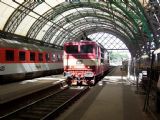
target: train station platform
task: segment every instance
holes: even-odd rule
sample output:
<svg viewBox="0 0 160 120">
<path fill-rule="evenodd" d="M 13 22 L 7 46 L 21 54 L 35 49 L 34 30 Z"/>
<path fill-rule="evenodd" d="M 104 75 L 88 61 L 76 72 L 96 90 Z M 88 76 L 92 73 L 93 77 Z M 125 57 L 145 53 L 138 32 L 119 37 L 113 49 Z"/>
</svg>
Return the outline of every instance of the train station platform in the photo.
<svg viewBox="0 0 160 120">
<path fill-rule="evenodd" d="M 139 95 L 135 94 L 135 87 L 132 83 L 127 80 L 127 77 L 117 76 L 107 76 L 103 78 L 103 80 L 98 83 L 95 87 L 91 88 L 89 92 L 79 100 L 72 106 L 61 115 L 55 120 L 152 120 L 148 115 L 143 112 L 143 101 L 141 97 Z M 115 72 L 117 71 L 116 69 Z"/>
<path fill-rule="evenodd" d="M 13 83 L 0 85 L 0 104 L 2 104 L 18 98 L 28 95 L 32 93 L 37 92 L 44 89 L 48 88 L 52 86 L 56 86 L 58 85 L 59 87 L 63 85 L 61 84 L 64 84 L 65 77 L 64 79 L 63 75 L 51 75 L 53 76 L 49 76 L 37 78 L 29 80 L 22 81 Z"/>
</svg>

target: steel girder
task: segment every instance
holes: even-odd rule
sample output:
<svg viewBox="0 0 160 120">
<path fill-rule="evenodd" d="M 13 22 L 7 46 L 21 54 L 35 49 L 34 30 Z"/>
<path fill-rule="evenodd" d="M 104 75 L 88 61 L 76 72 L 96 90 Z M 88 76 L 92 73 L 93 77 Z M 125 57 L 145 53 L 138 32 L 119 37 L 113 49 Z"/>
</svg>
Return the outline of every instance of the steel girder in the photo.
<svg viewBox="0 0 160 120">
<path fill-rule="evenodd" d="M 55 30 L 55 32 L 59 30 L 60 27 L 61 31 L 61 32 L 70 33 L 71 37 L 75 37 L 74 31 L 70 31 L 74 29 L 67 30 L 62 27 L 66 25 L 65 24 L 62 26 L 53 22 L 55 18 L 60 15 L 64 12 L 72 9 L 76 9 L 80 7 L 84 7 L 93 8 L 95 14 L 97 9 L 103 12 L 107 12 L 111 13 L 107 16 L 108 19 L 112 21 L 112 25 L 115 26 L 110 28 L 111 29 L 117 29 L 125 28 L 125 32 L 124 30 L 123 33 L 127 32 L 128 34 L 132 33 L 134 37 L 130 36 L 129 36 L 132 41 L 127 41 L 131 44 L 132 44 L 137 40 L 141 38 L 143 42 L 141 44 L 145 43 L 148 41 L 152 41 L 151 33 L 149 29 L 150 27 L 148 23 L 147 24 L 148 19 L 145 14 L 144 10 L 140 4 L 139 1 L 135 0 L 127 0 L 123 1 L 115 0 L 111 0 L 104 3 L 100 3 L 94 2 L 96 3 L 88 2 L 78 2 L 74 3 L 68 2 L 70 3 L 65 2 L 51 9 L 37 19 L 30 29 L 27 34 L 27 37 L 33 38 L 37 38 L 36 37 L 42 28 L 50 21 L 53 25 L 51 29 L 50 27 L 48 31 Z M 18 20 L 18 24 L 14 23 L 14 25 L 9 25 L 15 18 L 10 17 L 11 19 L 10 21 L 6 23 L 5 28 L 6 31 L 9 31 L 14 32 L 22 20 L 20 18 L 24 18 L 25 17 L 24 12 L 19 13 L 17 12 L 16 16 L 18 13 L 20 17 Z M 22 7 L 23 7 L 27 14 L 35 8 L 35 5 L 33 8 L 29 8 L 31 6 L 25 6 L 25 2 Z M 52 34 L 48 36 L 49 32 L 48 32 L 43 39 L 43 41 L 47 41 L 49 42 L 53 36 Z M 85 18 L 81 12 L 77 11 L 81 17 L 82 18 L 87 21 Z M 6 26 L 11 26 L 11 27 L 16 26 L 13 30 L 9 30 L 10 27 Z M 94 17 L 101 18 L 96 13 Z M 118 21 L 122 24 L 121 25 L 117 25 L 117 21 Z M 95 23 L 96 26 L 100 27 L 102 26 L 98 26 L 98 23 Z M 25 9 L 23 6 L 27 7 L 30 9 Z M 81 28 L 79 28 L 79 31 L 83 32 Z M 137 42 L 136 45 L 139 46 L 139 42 Z M 75 21 L 76 17 L 72 16 Z M 128 27 L 125 23 L 129 23 Z M 67 20 L 69 18 L 66 18 L 66 22 Z M 89 25 L 89 21 L 87 24 Z M 76 23 L 71 23 L 74 24 Z"/>
<path fill-rule="evenodd" d="M 56 34 L 56 30 L 55 29 L 50 29 L 46 32 L 46 35 L 45 35 L 47 38 L 46 38 L 48 40 L 47 38 L 49 38 L 49 37 L 47 37 L 50 34 L 50 35 L 55 35 Z M 105 18 L 105 16 L 99 16 L 99 20 L 100 18 L 105 20 L 103 20 L 104 22 L 111 21 L 112 22 L 112 21 L 106 18 Z M 75 24 L 70 24 L 71 27 L 70 28 L 67 28 L 68 30 L 71 31 L 73 25 L 73 28 L 74 28 L 74 26 L 76 26 L 77 24 L 76 22 L 74 22 Z M 94 18 L 94 14 L 92 14 L 90 13 L 88 16 L 88 17 L 92 17 L 92 15 L 93 15 Z M 79 22 L 84 23 L 82 21 L 78 20 Z M 71 19 L 71 21 L 74 21 L 74 19 Z M 99 24 L 96 21 L 95 24 Z M 52 37 L 50 37 L 50 40 L 52 39 Z M 78 19 L 78 16 L 75 18 Z M 129 31 L 126 31 L 129 34 Z M 65 34 L 65 32 L 62 33 L 62 34 Z M 82 18 L 79 16 L 79 18 Z M 89 23 L 91 20 L 89 20 Z M 63 23 L 63 22 L 60 22 L 60 23 Z M 130 35 L 130 36 L 133 36 L 133 35 Z M 43 38 L 43 40 L 46 40 Z M 46 42 L 49 42 L 49 41 L 46 41 Z M 101 21 L 99 21 L 100 23 Z M 118 25 L 119 27 L 120 25 Z M 128 26 L 126 25 L 126 27 Z M 50 28 L 52 28 L 51 26 Z M 88 19 L 88 18 L 85 18 Z M 131 34 L 131 32 L 130 33 Z M 47 33 L 49 33 L 47 34 Z M 95 18 L 96 19 L 96 18 Z M 125 33 L 124 33 L 125 34 Z M 59 39 L 59 38 L 58 38 Z"/>
<path fill-rule="evenodd" d="M 116 35 L 118 38 L 122 38 L 121 40 L 127 45 L 127 48 L 128 46 L 131 51 L 131 53 L 132 53 L 136 52 L 131 48 L 135 48 L 135 50 L 138 46 L 135 45 L 137 44 L 128 44 L 130 43 L 125 40 L 128 40 L 128 37 L 124 36 L 124 34 L 119 32 L 120 31 L 109 29 L 109 26 L 108 28 L 104 26 L 103 28 L 102 26 L 97 29 L 97 27 L 95 26 L 88 26 L 88 29 L 85 28 L 86 25 L 85 25 L 80 27 L 83 29 L 84 27 L 84 30 L 83 31 L 89 34 L 88 31 L 94 30 L 93 31 L 93 32 L 96 31 L 97 33 L 98 29 L 100 31 L 106 32 L 110 30 L 114 31 L 115 34 L 113 35 L 118 34 Z M 74 39 L 79 40 L 78 38 L 81 38 L 81 34 L 78 30 L 76 31 L 75 32 L 75 33 L 77 37 L 77 38 Z M 123 38 L 121 37 L 119 35 L 123 36 Z M 64 43 L 59 44 L 61 45 Z M 65 39 L 68 40 L 70 39 Z M 131 54 L 134 55 L 136 54 Z M 74 40 L 73 38 L 72 40 Z"/>
<path fill-rule="evenodd" d="M 71 21 L 72 21 L 72 24 L 70 25 L 75 25 L 74 21 L 73 23 L 74 20 L 82 18 L 81 14 L 80 16 L 76 11 L 75 13 L 73 13 L 69 15 L 65 16 L 65 18 L 58 21 L 57 24 L 60 24 L 64 26 L 66 24 Z M 83 16 L 83 18 L 88 17 L 95 17 L 97 20 L 97 18 L 100 19 L 110 19 L 110 20 L 112 19 L 108 17 L 108 15 L 98 13 L 97 12 L 95 16 L 95 13 L 92 11 L 89 11 L 85 12 L 81 12 L 81 13 Z M 125 28 L 127 28 L 129 30 L 131 31 L 127 31 L 133 33 L 131 34 L 135 34 L 135 33 L 130 23 L 128 23 L 128 24 L 121 20 L 121 21 L 118 20 L 121 19 L 117 16 L 117 18 L 115 18 L 116 22 L 115 23 L 115 27 L 119 22 L 119 24 L 123 23 L 124 26 L 125 24 Z M 51 31 L 47 31 L 46 34 L 47 34 L 46 37 L 48 36 L 47 32 L 48 33 L 52 32 Z M 53 31 L 52 34 L 55 34 L 56 31 Z M 43 40 L 45 40 L 48 38 L 43 38 Z M 119 19 L 117 19 L 118 17 Z M 67 18 L 67 22 L 66 20 Z M 109 11 L 108 12 L 109 14 Z"/>
<path fill-rule="evenodd" d="M 95 25 L 93 26 L 97 26 L 97 28 L 103 26 L 101 27 L 106 26 L 106 27 L 109 26 L 111 30 L 112 29 L 115 27 L 110 23 L 113 21 L 109 20 L 101 21 L 102 22 L 96 21 L 92 21 L 92 19 L 89 19 L 91 20 L 87 20 L 91 23 L 88 25 L 88 23 L 86 22 L 81 23 L 79 19 L 76 23 L 76 26 L 73 26 L 71 25 L 66 28 L 69 29 L 69 30 L 75 32 L 73 31 L 77 30 L 82 26 L 83 26 L 85 27 L 85 25 L 87 30 L 87 26 L 91 26 Z M 60 38 L 60 36 L 66 36 L 68 35 L 64 33 L 60 33 L 59 36 L 59 37 L 55 38 L 58 40 L 54 40 L 58 42 L 57 43 L 61 41 Z M 126 30 L 118 25 L 116 26 L 119 26 L 120 30 L 118 31 L 122 32 L 124 29 L 124 31 Z M 129 33 L 126 33 L 125 37 L 126 35 L 128 38 L 129 39 L 131 38 L 127 36 L 130 36 L 129 35 Z M 81 32 L 80 30 L 79 32 Z"/>
<path fill-rule="evenodd" d="M 134 45 L 136 44 L 129 44 L 129 42 L 127 42 L 128 38 L 116 30 L 105 28 L 107 27 L 101 27 L 97 29 L 96 26 L 91 26 L 93 27 L 89 26 L 91 27 L 87 29 L 84 29 L 84 32 L 88 33 L 86 34 L 88 35 L 99 32 L 103 32 L 111 34 L 117 36 L 117 38 L 118 38 L 122 40 L 122 42 L 124 42 L 131 54 L 134 56 L 136 55 L 136 51 L 134 50 L 137 46 Z M 75 33 L 77 37 L 77 40 L 81 40 L 81 34 L 78 30 L 77 33 Z M 62 42 L 61 45 L 63 44 Z M 70 41 L 69 39 L 68 41 Z M 67 42 L 66 40 L 65 42 Z M 74 39 L 73 40 L 74 42 Z"/>
<path fill-rule="evenodd" d="M 113 27 L 111 26 L 107 24 L 108 25 L 102 24 L 103 25 L 99 24 L 100 27 L 96 28 L 98 27 L 94 24 L 91 26 L 92 25 L 88 25 L 84 23 L 84 24 L 77 26 L 78 27 L 74 30 L 74 34 L 75 32 L 76 34 L 77 35 L 77 32 L 80 36 L 81 32 L 78 31 L 79 28 L 84 29 L 82 30 L 86 32 L 87 35 L 87 32 L 85 31 L 90 29 L 87 28 L 91 28 L 94 27 L 95 29 L 96 31 L 96 29 L 99 30 L 101 30 L 98 28 L 102 28 L 110 29 Z M 122 36 L 126 36 L 124 37 L 128 39 L 127 40 L 129 39 L 127 36 L 122 33 L 121 33 L 122 32 L 115 29 L 113 30 L 115 30 L 119 32 L 120 33 L 124 35 Z M 65 36 L 61 38 L 66 38 L 66 40 L 69 39 L 67 38 L 71 36 L 63 35 Z M 77 40 L 79 36 L 77 36 L 76 36 L 75 40 L 76 38 Z M 59 40 L 59 44 L 61 44 L 60 41 L 62 40 Z M 106 29 L 104 29 L 104 30 L 105 30 Z M 129 45 L 129 42 L 128 43 Z M 85 30 L 85 29 L 86 29 L 86 30 Z M 73 39 L 73 40 L 74 40 L 74 39 Z"/>
<path fill-rule="evenodd" d="M 27 34 L 27 37 L 36 38 L 36 37 L 42 28 L 50 21 L 55 20 L 53 19 L 57 17 L 56 16 L 63 13 L 64 11 L 65 13 L 65 8 L 64 10 L 62 6 L 66 4 L 69 4 L 65 2 L 66 3 L 61 3 L 61 4 L 53 8 L 52 8 L 43 14 L 41 18 L 40 16 L 34 23 L 29 30 Z M 61 26 L 57 26 L 57 24 L 53 24 L 52 26 L 53 28 L 57 27 L 60 28 L 58 27 L 62 28 L 64 26 L 59 27 Z M 43 19 L 46 18 L 48 19 Z M 50 29 L 52 29 L 51 27 Z"/>
<path fill-rule="evenodd" d="M 66 11 L 66 10 L 74 9 L 74 8 L 82 7 L 82 6 L 85 7 L 86 6 L 87 7 L 88 6 L 89 7 L 91 3 L 89 4 L 88 3 L 84 3 L 83 4 L 81 3 L 80 5 L 79 4 L 65 4 L 66 6 L 65 8 L 68 8 L 68 9 L 61 9 L 64 8 L 64 3 L 63 6 L 62 5 L 61 6 L 60 5 L 58 7 L 56 7 L 53 9 L 56 12 L 56 10 L 61 12 L 58 12 L 60 14 Z M 56 16 L 54 16 L 54 15 L 58 15 L 58 14 L 52 13 L 53 15 L 52 18 L 56 18 Z M 33 26 L 36 26 L 37 27 L 37 30 L 42 30 L 39 27 L 37 27 L 37 25 L 35 24 Z M 104 6 L 98 8 L 101 8 L 102 10 L 106 10 L 106 9 L 104 9 Z M 44 17 L 49 16 L 47 14 L 46 15 L 44 15 Z M 30 31 L 30 33 L 32 32 L 32 33 L 36 33 L 36 32 Z M 37 21 L 41 21 L 41 20 L 37 20 Z M 124 20 L 121 20 L 121 21 L 124 21 Z M 43 25 L 45 25 L 45 23 Z M 32 27 L 31 28 L 32 29 Z M 95 6 L 96 6 L 96 5 Z M 99 5 L 100 6 L 100 5 Z M 92 7 L 93 7 L 93 6 Z M 105 6 L 106 7 L 106 6 Z M 125 16 L 125 15 L 124 15 Z M 127 19 L 127 18 L 126 18 Z M 36 23 L 36 22 L 35 22 Z M 42 23 L 41 23 L 42 24 Z M 136 25 L 137 26 L 137 25 Z M 28 33 L 29 34 L 29 33 Z"/>
<path fill-rule="evenodd" d="M 35 39 L 38 34 L 43 27 L 48 23 L 48 20 L 47 20 L 42 17 L 38 18 L 30 28 L 29 31 L 28 31 L 26 36 L 31 38 Z M 49 19 L 52 17 L 52 12 L 49 11 L 49 12 L 44 13 L 46 18 Z"/>
<path fill-rule="evenodd" d="M 7 21 L 3 29 L 3 31 L 10 32 L 10 33 L 14 33 L 19 25 L 22 21 L 31 11 L 27 9 L 26 9 L 23 7 L 24 6 L 27 7 L 30 7 L 28 8 L 33 9 L 41 3 L 35 2 L 24 2 L 23 3 L 22 2 L 23 6 L 22 6 L 20 6 L 14 11 Z"/>
<path fill-rule="evenodd" d="M 153 0 L 155 1 L 151 0 L 153 1 L 150 0 L 149 2 L 145 7 L 146 10 L 144 11 L 146 16 L 148 17 L 149 21 L 147 21 L 151 24 L 149 25 L 152 26 L 151 28 L 153 32 L 154 41 L 156 42 L 155 47 L 158 48 L 160 47 L 160 2 L 159 4 L 158 0 Z"/>
<path fill-rule="evenodd" d="M 119 3 L 113 2 L 110 4 L 110 3 L 106 5 L 107 4 L 98 4 L 97 6 L 97 3 L 81 3 L 65 4 L 65 8 L 68 8 L 66 9 L 61 9 L 64 8 L 64 3 L 62 7 L 58 6 L 58 8 L 61 10 L 56 9 L 56 6 L 55 9 L 61 12 L 58 13 L 60 14 L 67 10 L 74 9 L 80 7 L 89 7 L 101 10 L 101 11 L 106 12 L 111 11 L 109 12 L 113 14 L 107 17 L 111 18 L 114 23 L 116 23 L 117 19 L 119 19 L 119 21 L 126 21 L 128 23 L 129 20 L 130 22 L 130 23 L 133 28 L 136 35 L 134 35 L 135 39 L 133 40 L 136 40 L 140 38 L 141 36 L 142 40 L 142 41 L 146 39 L 143 39 L 143 33 L 146 33 L 146 30 L 148 34 L 147 35 L 149 34 L 146 27 L 146 23 L 145 20 L 147 19 L 144 19 L 143 14 L 141 15 L 139 10 L 138 9 L 134 9 L 135 10 L 134 12 L 132 11 L 133 9 L 135 6 L 131 6 L 129 5 L 125 7 L 129 10 L 129 12 L 123 7 L 125 6 L 121 7 Z M 48 34 L 49 33 L 55 29 L 54 27 L 49 29 L 47 33 L 43 39 L 43 41 L 47 41 L 48 42 L 52 39 L 53 35 L 52 33 L 49 37 Z M 121 18 L 117 15 L 122 15 L 123 17 Z M 126 26 L 126 24 L 125 24 L 121 22 L 124 26 L 125 28 Z M 113 8 L 112 4 L 114 3 L 114 7 Z M 117 6 L 120 10 L 116 9 Z M 55 16 L 51 16 L 55 18 L 57 17 Z M 141 21 L 142 17 L 144 21 Z M 139 26 L 140 23 L 143 26 Z M 97 16 L 95 17 L 99 18 L 99 16 Z M 75 17 L 73 16 L 72 16 L 73 18 Z M 139 28 L 142 27 L 142 29 Z M 46 37 L 48 36 L 49 38 Z M 135 7 L 137 8 L 137 6 Z M 58 15 L 57 13 L 56 15 Z M 65 32 L 64 30 L 63 32 Z M 145 31 L 142 31 L 143 30 Z"/>
<path fill-rule="evenodd" d="M 136 45 L 137 46 L 137 50 L 141 48 L 138 48 L 137 43 L 136 42 L 138 41 L 135 41 L 129 37 L 131 35 L 128 33 L 126 33 L 127 35 L 124 34 L 125 29 L 121 26 L 117 25 L 117 27 L 121 29 L 118 30 L 117 28 L 117 30 L 118 31 L 125 36 L 128 38 L 126 42 L 124 43 L 128 42 L 128 44 L 131 44 L 132 43 Z M 112 26 L 111 22 L 113 21 L 109 20 L 107 21 L 106 19 L 104 22 L 94 23 L 96 22 L 92 23 L 93 21 L 90 20 L 90 24 L 91 23 L 96 26 L 96 24 L 99 25 L 100 28 L 102 26 L 103 28 L 103 25 L 110 26 L 110 29 L 113 29 L 116 30 L 116 29 L 113 28 L 115 27 L 113 26 Z M 86 27 L 86 30 L 87 28 L 86 25 L 87 27 L 87 22 L 83 22 L 83 24 L 80 23 L 80 21 L 79 19 L 76 23 L 76 26 L 71 26 L 68 28 L 66 29 L 70 29 L 68 30 L 73 29 L 71 31 L 75 30 L 79 31 L 78 30 L 81 26 Z M 60 41 L 66 37 L 67 37 L 67 33 L 65 34 L 66 33 L 63 33 L 59 34 L 59 38 L 58 35 L 56 39 L 58 40 L 55 40 L 55 44 L 59 45 L 60 43 L 61 45 Z M 68 39 L 70 38 L 65 38 Z M 108 24 L 109 23 L 111 24 Z"/>
<path fill-rule="evenodd" d="M 57 40 L 55 40 L 55 44 L 57 44 L 58 42 L 57 42 L 58 40 L 61 41 L 63 39 L 63 36 L 66 36 L 67 35 L 67 33 L 66 34 L 63 32 L 62 34 L 59 34 L 59 37 L 56 38 Z M 50 34 L 50 35 L 53 35 L 50 37 L 50 40 L 54 34 L 55 31 L 54 30 L 51 30 L 45 33 L 51 33 L 52 32 L 52 34 Z M 74 26 L 69 27 L 72 28 L 72 30 L 69 29 L 67 28 L 69 30 L 71 31 L 75 29 L 75 27 L 78 27 L 76 26 L 74 27 Z M 74 24 L 79 25 L 77 23 Z M 113 22 L 110 20 L 110 22 Z M 96 23 L 96 24 L 99 24 L 99 23 Z M 122 30 L 125 31 L 125 29 Z M 128 35 L 128 36 L 131 36 L 131 35 Z M 130 40 L 128 39 L 127 41 Z M 134 43 L 133 41 L 132 43 Z M 91 14 L 90 14 L 89 17 Z M 106 21 L 106 22 L 108 22 Z M 130 42 L 131 43 L 131 41 Z M 99 17 L 100 18 L 100 17 Z M 80 22 L 80 21 L 79 21 Z M 82 22 L 83 23 L 83 22 Z M 87 24 L 87 23 L 86 23 Z M 72 24 L 71 24 L 72 25 Z M 80 24 L 81 25 L 81 24 Z M 118 26 L 118 25 L 117 25 Z M 52 28 L 52 27 L 51 28 Z M 49 34 L 48 34 L 49 35 Z M 46 36 L 47 36 L 47 35 Z M 61 39 L 62 38 L 62 39 Z M 140 42 L 141 42 L 141 41 Z"/>
</svg>

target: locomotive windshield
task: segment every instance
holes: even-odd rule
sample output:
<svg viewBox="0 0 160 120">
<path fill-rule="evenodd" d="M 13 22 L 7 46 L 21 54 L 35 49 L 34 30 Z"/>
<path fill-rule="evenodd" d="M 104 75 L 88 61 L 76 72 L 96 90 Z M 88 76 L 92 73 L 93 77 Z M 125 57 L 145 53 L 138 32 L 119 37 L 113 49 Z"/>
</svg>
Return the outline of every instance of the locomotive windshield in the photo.
<svg viewBox="0 0 160 120">
<path fill-rule="evenodd" d="M 93 53 L 93 45 L 81 45 L 80 48 L 80 52 L 83 53 Z"/>
<path fill-rule="evenodd" d="M 70 46 L 66 46 L 66 53 L 78 53 L 78 45 L 68 45 Z"/>
</svg>

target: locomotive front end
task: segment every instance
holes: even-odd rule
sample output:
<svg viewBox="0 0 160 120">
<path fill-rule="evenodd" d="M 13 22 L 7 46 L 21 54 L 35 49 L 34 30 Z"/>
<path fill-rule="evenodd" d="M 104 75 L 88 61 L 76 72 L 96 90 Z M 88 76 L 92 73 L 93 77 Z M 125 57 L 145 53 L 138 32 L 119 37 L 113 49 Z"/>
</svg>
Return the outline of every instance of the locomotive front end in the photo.
<svg viewBox="0 0 160 120">
<path fill-rule="evenodd" d="M 71 44 L 65 44 L 64 51 L 64 74 L 66 78 L 68 84 L 71 85 L 85 85 L 94 84 L 95 78 L 95 76 L 96 62 L 94 58 L 95 58 L 94 45 L 90 43 L 79 43 L 75 42 Z"/>
</svg>

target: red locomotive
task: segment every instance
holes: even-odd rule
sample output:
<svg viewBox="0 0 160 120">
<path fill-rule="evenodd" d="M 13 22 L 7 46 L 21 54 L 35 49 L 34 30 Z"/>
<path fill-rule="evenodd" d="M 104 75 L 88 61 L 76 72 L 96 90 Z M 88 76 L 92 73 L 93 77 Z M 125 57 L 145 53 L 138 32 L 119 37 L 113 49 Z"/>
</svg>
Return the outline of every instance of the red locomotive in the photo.
<svg viewBox="0 0 160 120">
<path fill-rule="evenodd" d="M 82 41 L 78 42 L 66 42 L 64 45 L 64 58 L 63 62 L 64 66 L 64 75 L 65 75 L 67 79 L 67 83 L 70 85 L 94 85 L 97 79 L 103 76 L 108 71 L 109 67 L 109 57 L 107 50 L 101 45 L 93 41 Z"/>
</svg>

